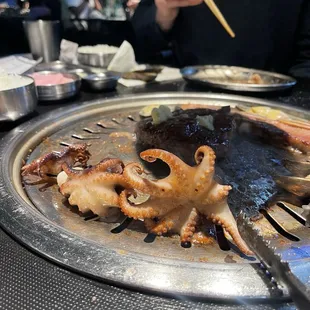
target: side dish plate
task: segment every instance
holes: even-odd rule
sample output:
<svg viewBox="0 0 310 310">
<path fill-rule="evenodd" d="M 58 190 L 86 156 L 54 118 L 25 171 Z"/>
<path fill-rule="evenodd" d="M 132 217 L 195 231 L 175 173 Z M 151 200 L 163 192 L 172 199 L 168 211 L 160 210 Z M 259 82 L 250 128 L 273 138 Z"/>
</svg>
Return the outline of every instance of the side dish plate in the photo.
<svg viewBox="0 0 310 310">
<path fill-rule="evenodd" d="M 297 83 L 295 79 L 289 76 L 272 72 L 240 67 L 213 65 L 208 65 L 204 66 L 192 66 L 181 69 L 181 73 L 184 79 L 184 80 L 203 86 L 211 87 L 219 89 L 224 89 L 243 92 L 267 92 L 282 91 L 292 87 Z"/>
</svg>

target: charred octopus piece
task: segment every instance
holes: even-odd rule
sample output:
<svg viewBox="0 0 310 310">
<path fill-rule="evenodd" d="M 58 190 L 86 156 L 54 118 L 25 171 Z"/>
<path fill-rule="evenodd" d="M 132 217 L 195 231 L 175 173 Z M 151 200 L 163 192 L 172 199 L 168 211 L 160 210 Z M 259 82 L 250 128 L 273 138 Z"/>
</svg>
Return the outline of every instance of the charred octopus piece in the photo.
<svg viewBox="0 0 310 310">
<path fill-rule="evenodd" d="M 201 146 L 195 153 L 196 166 L 192 167 L 188 165 L 175 155 L 163 150 L 156 149 L 144 151 L 140 154 L 141 158 L 149 162 L 153 162 L 160 159 L 168 164 L 170 169 L 170 174 L 166 178 L 153 181 L 140 176 L 143 172 L 142 166 L 136 163 L 128 164 L 124 170 L 124 176 L 128 184 L 133 188 L 145 194 L 150 195 L 149 199 L 144 203 L 136 205 L 128 201 L 129 196 L 135 193 L 131 190 L 126 190 L 121 193 L 120 198 L 120 206 L 122 211 L 128 216 L 137 219 L 144 219 L 146 227 L 149 232 L 159 235 L 172 231 L 179 234 L 181 238 L 181 242 L 190 242 L 195 231 L 199 217 L 202 216 L 206 217 L 218 225 L 221 225 L 232 238 L 241 251 L 246 254 L 252 254 L 252 253 L 240 235 L 234 218 L 227 203 L 227 197 L 231 187 L 227 185 L 221 185 L 214 181 L 213 177 L 214 175 L 215 153 L 209 146 Z"/>
<path fill-rule="evenodd" d="M 36 175 L 44 179 L 51 175 L 55 176 L 61 172 L 63 163 L 69 165 L 67 166 L 72 166 L 79 162 L 82 166 L 86 166 L 87 162 L 91 155 L 87 149 L 87 144 L 72 144 L 65 148 L 60 152 L 52 152 L 44 155 L 26 165 L 21 168 L 22 176 L 32 175 Z"/>
</svg>

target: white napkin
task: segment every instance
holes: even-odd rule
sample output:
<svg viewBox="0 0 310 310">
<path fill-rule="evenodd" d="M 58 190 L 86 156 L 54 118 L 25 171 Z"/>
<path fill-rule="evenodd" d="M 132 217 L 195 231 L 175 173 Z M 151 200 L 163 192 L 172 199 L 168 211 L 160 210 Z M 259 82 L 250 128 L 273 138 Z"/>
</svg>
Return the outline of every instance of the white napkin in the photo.
<svg viewBox="0 0 310 310">
<path fill-rule="evenodd" d="M 140 80 L 128 79 L 120 78 L 118 81 L 118 83 L 126 87 L 133 87 L 142 86 L 146 84 L 145 82 Z"/>
<path fill-rule="evenodd" d="M 182 79 L 182 76 L 179 69 L 167 67 L 165 67 L 158 75 L 155 80 L 155 81 L 159 82 L 175 80 Z"/>
<path fill-rule="evenodd" d="M 167 81 L 178 80 L 182 78 L 182 76 L 180 73 L 179 69 L 167 67 L 165 67 L 157 76 L 155 80 L 157 82 L 162 82 Z M 122 78 L 118 80 L 118 84 L 119 83 L 126 87 L 133 87 L 142 86 L 146 84 L 146 82 L 140 80 L 124 79 Z"/>
<path fill-rule="evenodd" d="M 62 39 L 64 40 L 61 41 L 60 50 L 60 54 L 59 59 L 65 63 L 67 63 L 78 64 L 77 53 L 78 48 L 78 44 L 67 40 Z"/>
<path fill-rule="evenodd" d="M 42 58 L 36 61 L 22 56 L 13 56 L 15 55 L 11 56 L 0 58 L 0 71 L 7 73 L 16 74 L 22 74 L 26 72 L 42 61 Z"/>
<path fill-rule="evenodd" d="M 138 65 L 135 58 L 135 54 L 133 48 L 129 42 L 125 41 L 124 41 L 113 58 L 109 65 L 107 69 L 111 71 L 121 72 L 120 73 L 133 71 Z"/>
<path fill-rule="evenodd" d="M 144 70 L 146 67 L 146 65 L 138 65 L 136 61 L 135 56 L 134 50 L 132 46 L 128 41 L 124 41 L 120 47 L 107 68 L 109 71 L 113 71 L 121 73 L 139 70 Z M 70 41 L 62 40 L 61 45 L 60 60 L 71 63 L 76 63 L 76 57 L 77 53 L 78 45 Z M 182 77 L 178 69 L 166 67 L 157 75 L 155 82 L 161 82 L 181 79 Z M 122 78 L 117 81 L 126 87 L 131 87 L 142 86 L 146 84 L 146 82 L 140 80 L 128 79 L 124 79 Z"/>
</svg>

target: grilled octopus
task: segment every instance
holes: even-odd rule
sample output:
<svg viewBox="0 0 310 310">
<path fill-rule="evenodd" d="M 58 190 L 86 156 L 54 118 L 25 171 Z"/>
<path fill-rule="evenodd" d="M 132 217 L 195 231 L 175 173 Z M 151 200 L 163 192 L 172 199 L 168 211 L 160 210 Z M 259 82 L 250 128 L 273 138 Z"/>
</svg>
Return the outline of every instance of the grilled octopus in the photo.
<svg viewBox="0 0 310 310">
<path fill-rule="evenodd" d="M 170 175 L 164 179 L 153 181 L 143 178 L 137 174 L 144 172 L 142 166 L 137 163 L 131 163 L 125 166 L 121 160 L 108 158 L 103 160 L 96 165 L 79 170 L 72 168 L 73 164 L 79 160 L 82 163 L 86 163 L 90 155 L 85 147 L 72 146 L 59 153 L 49 153 L 23 168 L 23 172 L 36 174 L 42 177 L 59 172 L 57 180 L 61 194 L 68 198 L 69 204 L 78 206 L 81 213 L 91 211 L 95 214 L 104 217 L 108 216 L 111 208 L 122 211 L 125 215 L 137 219 L 144 220 L 146 228 L 149 232 L 161 235 L 170 231 L 179 234 L 182 242 L 190 242 L 201 218 L 206 218 L 223 227 L 243 253 L 252 254 L 239 233 L 236 222 L 227 203 L 227 197 L 231 187 L 227 185 L 221 185 L 213 179 L 214 173 L 215 153 L 209 146 L 203 146 L 197 149 L 195 156 L 196 166 L 192 168 L 175 155 L 163 150 L 149 150 L 142 153 L 140 157 L 149 162 L 154 162 L 157 158 L 166 162 L 171 170 Z M 137 190 L 148 195 L 150 199 L 139 205 L 134 205 L 128 201 L 128 196 Z M 83 150 L 82 154 L 73 152 L 74 156 L 69 156 L 73 149 Z"/>
<path fill-rule="evenodd" d="M 20 174 L 23 176 L 31 175 L 35 175 L 43 179 L 47 179 L 49 175 L 57 176 L 62 170 L 62 165 L 66 164 L 69 166 L 73 166 L 78 163 L 85 167 L 91 155 L 87 149 L 87 144 L 72 144 L 65 148 L 60 152 L 53 152 L 43 155 L 37 159 L 26 165 L 21 168 L 22 173 Z"/>
<path fill-rule="evenodd" d="M 160 235 L 164 234 L 170 231 L 180 235 L 182 243 L 190 242 L 196 229 L 200 217 L 206 217 L 214 223 L 222 226 L 224 230 L 228 233 L 242 252 L 249 255 L 252 253 L 240 235 L 234 218 L 227 203 L 227 196 L 232 187 L 228 185 L 221 185 L 214 180 L 215 153 L 209 146 L 201 146 L 195 153 L 196 166 L 192 167 L 183 162 L 182 160 L 173 154 L 163 150 L 156 149 L 144 151 L 140 154 L 141 158 L 149 162 L 153 162 L 159 159 L 167 163 L 170 169 L 170 173 L 168 177 L 154 181 L 140 176 L 143 172 L 143 167 L 137 163 L 132 163 L 127 165 L 124 170 L 124 177 L 126 181 L 132 188 L 150 196 L 146 202 L 136 205 L 128 201 L 129 196 L 137 194 L 132 190 L 124 190 L 120 196 L 120 206 L 123 213 L 130 217 L 137 219 L 143 219 L 148 231 L 155 234 Z"/>
<path fill-rule="evenodd" d="M 227 202 L 228 195 L 231 189 L 231 185 L 220 185 L 214 178 L 216 153 L 220 156 L 226 154 L 236 122 L 239 133 L 250 125 L 251 132 L 257 132 L 259 136 L 265 136 L 274 141 L 279 139 L 279 143 L 293 146 L 305 153 L 309 153 L 309 130 L 308 125 L 302 124 L 302 131 L 296 131 L 294 124 L 286 121 L 264 121 L 259 117 L 240 112 L 233 120 L 229 115 L 229 111 L 223 110 L 217 112 L 207 111 L 213 115 L 214 125 L 221 128 L 219 137 L 215 131 L 208 141 L 212 144 L 212 148 L 203 144 L 199 147 L 200 129 L 192 125 L 196 139 L 193 144 L 196 148 L 195 156 L 187 161 L 194 160 L 196 166 L 190 166 L 177 156 L 163 149 L 149 149 L 141 153 L 141 158 L 150 163 L 159 159 L 167 163 L 170 169 L 170 173 L 166 178 L 154 180 L 143 177 L 143 167 L 137 163 L 131 163 L 126 166 L 118 159 L 106 159 L 94 166 L 78 171 L 71 168 L 78 162 L 85 166 L 90 156 L 86 144 L 72 145 L 60 152 L 53 152 L 43 156 L 22 168 L 22 175 L 36 175 L 42 178 L 59 174 L 57 178 L 61 193 L 68 198 L 70 204 L 78 206 L 79 210 L 83 213 L 90 210 L 100 216 L 106 216 L 108 208 L 112 206 L 118 208 L 126 215 L 135 219 L 143 220 L 148 231 L 158 235 L 174 232 L 180 235 L 181 242 L 190 242 L 198 227 L 198 222 L 205 218 L 222 227 L 244 254 L 251 255 L 252 253 L 242 238 L 238 230 L 236 222 Z M 148 143 L 153 139 L 162 143 L 165 139 L 161 139 L 158 135 L 152 135 L 152 139 L 147 138 L 147 133 L 152 131 L 143 131 L 145 123 L 140 123 L 138 129 L 138 141 L 143 136 Z M 129 201 L 130 196 L 134 196 L 140 192 L 149 196 L 148 200 L 140 204 L 135 204 Z M 186 117 L 189 117 L 197 111 L 186 111 Z M 184 120 L 185 129 L 184 134 L 188 134 L 188 127 Z M 163 134 L 167 134 L 170 130 L 162 130 Z M 171 142 L 170 147 L 175 148 L 175 144 Z M 182 147 L 187 147 L 187 143 L 182 143 Z M 226 180 L 223 184 L 231 184 Z M 182 116 L 183 111 L 178 113 Z"/>
</svg>

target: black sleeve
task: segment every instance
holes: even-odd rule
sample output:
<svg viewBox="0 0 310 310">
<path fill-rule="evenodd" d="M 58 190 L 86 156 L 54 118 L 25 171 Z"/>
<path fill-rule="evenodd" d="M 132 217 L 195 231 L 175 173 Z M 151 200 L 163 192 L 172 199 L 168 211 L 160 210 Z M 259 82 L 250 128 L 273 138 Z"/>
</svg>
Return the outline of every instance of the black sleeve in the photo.
<svg viewBox="0 0 310 310">
<path fill-rule="evenodd" d="M 61 20 L 61 0 L 45 0 L 45 4 L 51 11 L 51 19 L 54 20 Z"/>
<path fill-rule="evenodd" d="M 305 0 L 301 11 L 299 27 L 298 32 L 296 36 L 295 57 L 293 66 L 290 70 L 290 74 L 297 77 L 310 77 L 310 0 Z"/>
<path fill-rule="evenodd" d="M 153 0 L 142 0 L 136 10 L 132 19 L 132 24 L 135 32 L 136 38 L 136 50 L 137 58 L 141 61 L 147 61 L 160 52 L 164 50 L 169 48 L 170 39 L 170 35 L 162 32 L 160 28 L 157 24 L 155 20 L 156 12 L 156 8 L 155 4 Z"/>
</svg>

